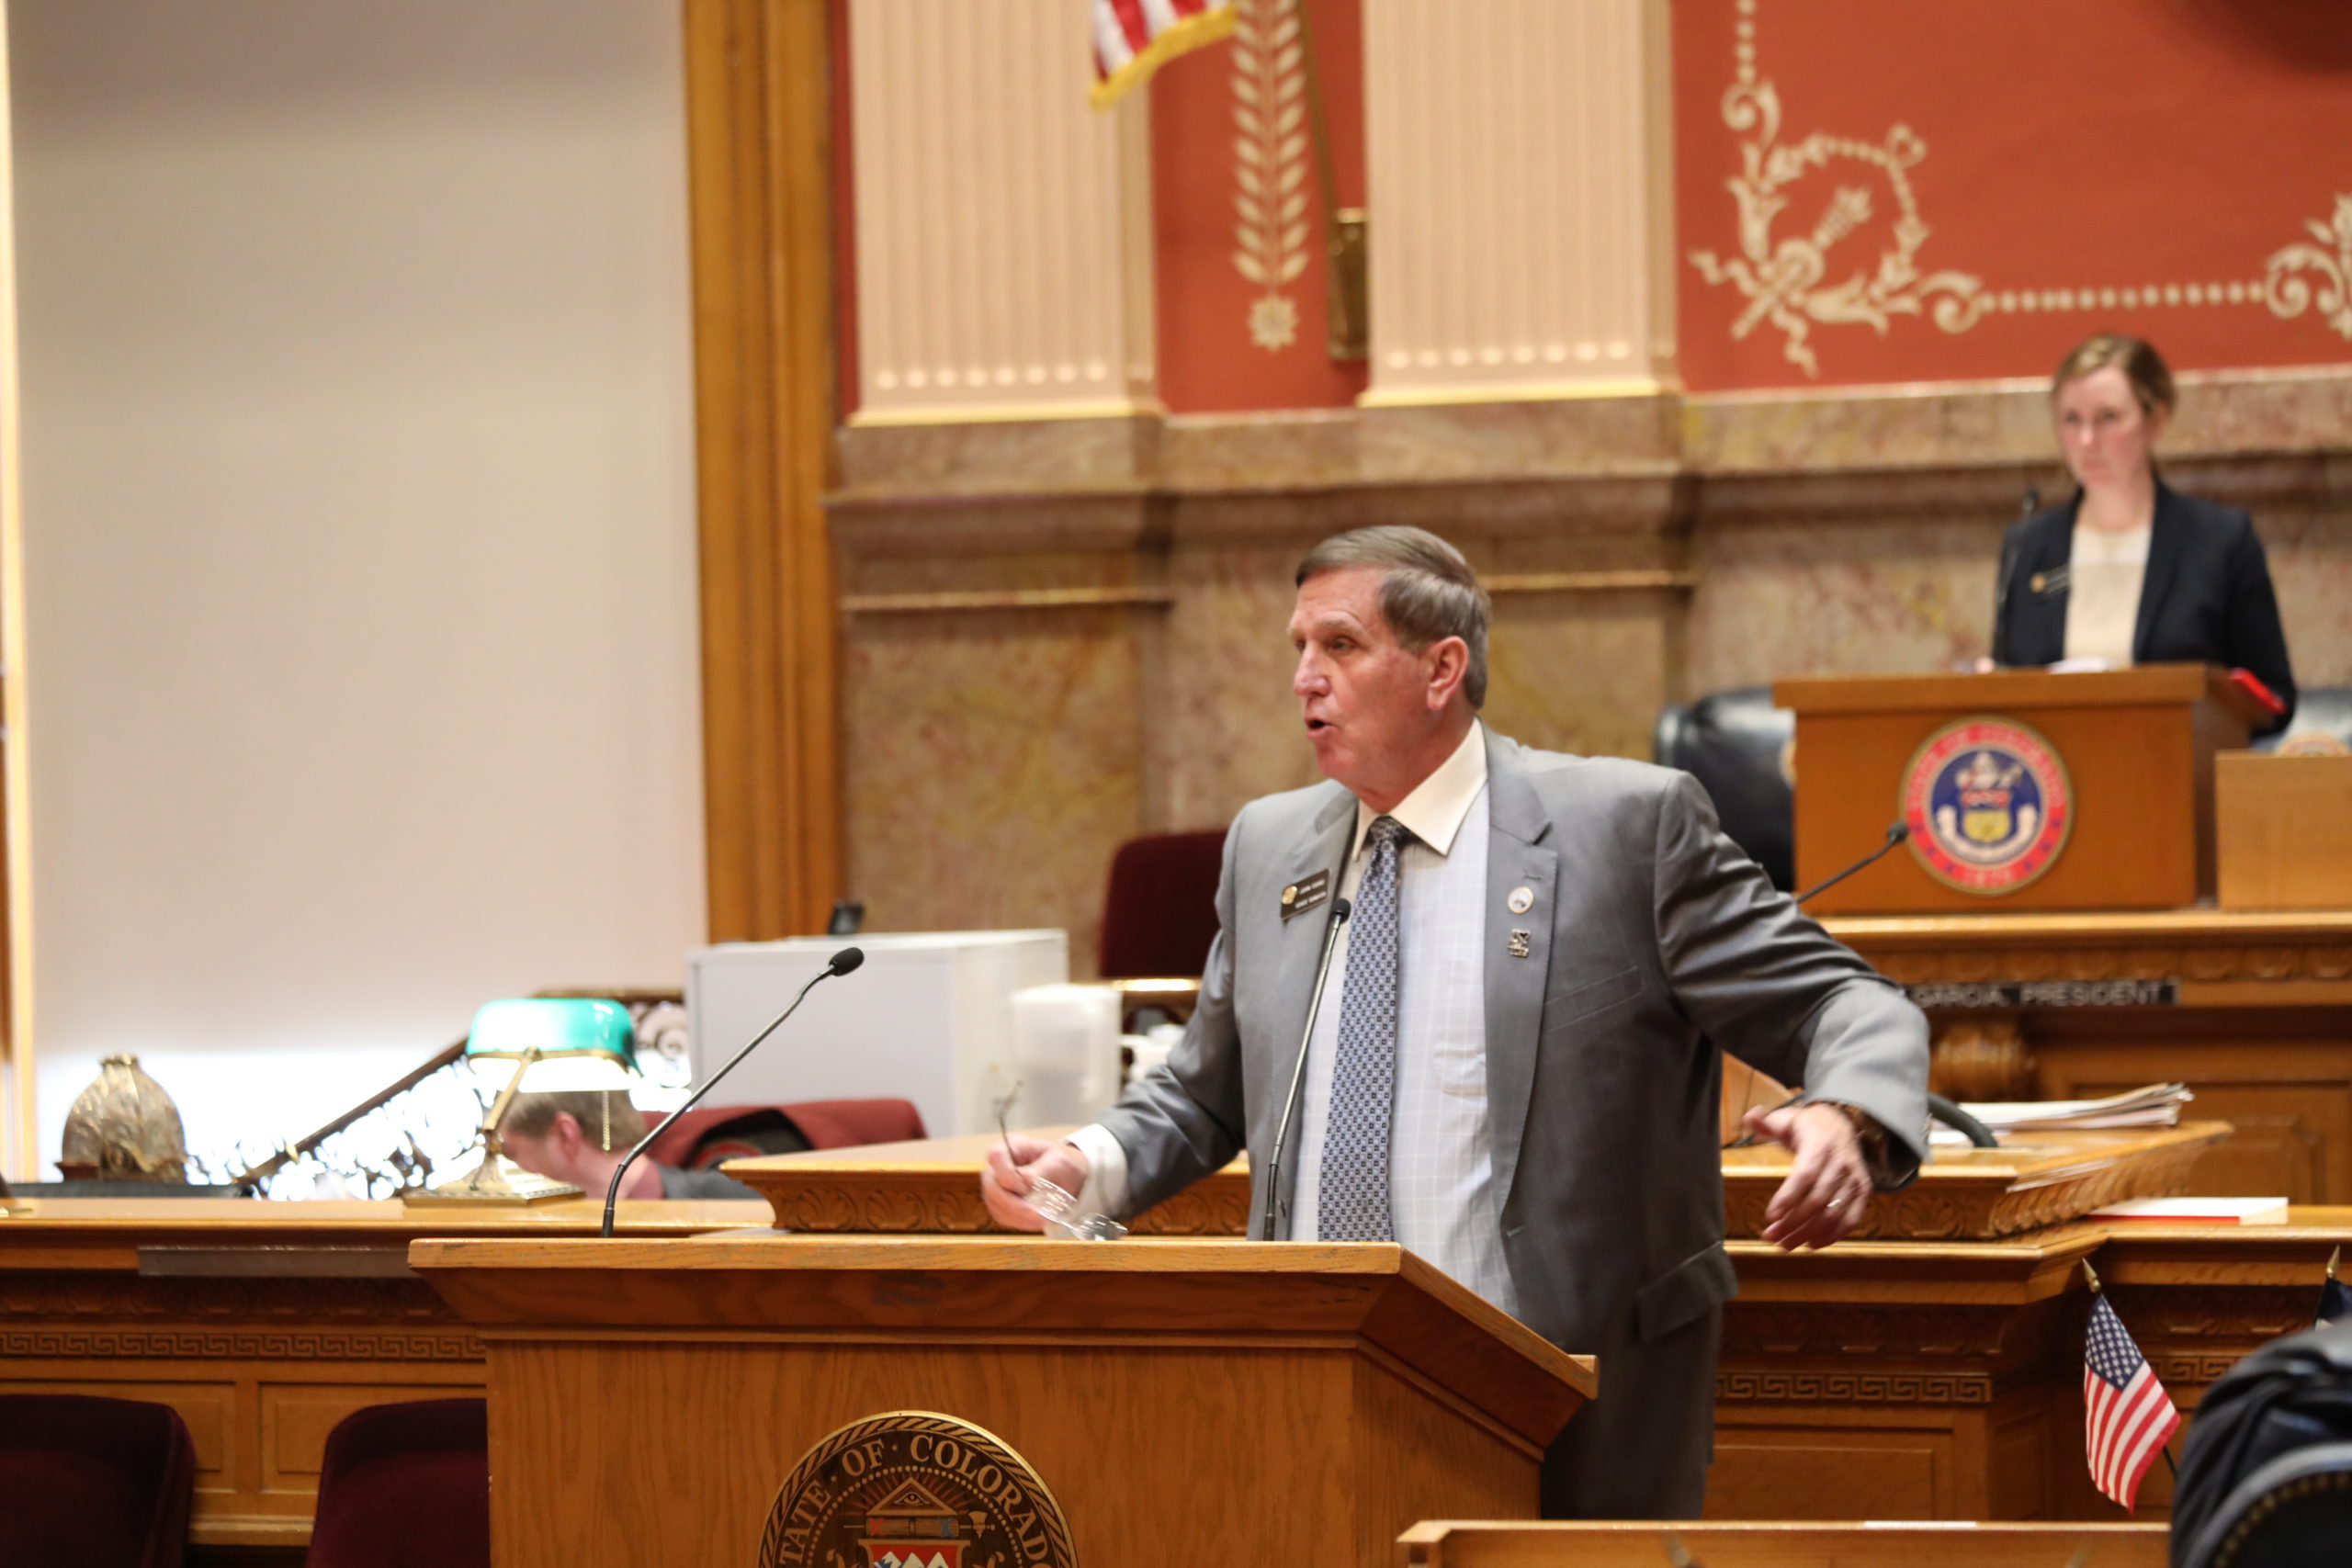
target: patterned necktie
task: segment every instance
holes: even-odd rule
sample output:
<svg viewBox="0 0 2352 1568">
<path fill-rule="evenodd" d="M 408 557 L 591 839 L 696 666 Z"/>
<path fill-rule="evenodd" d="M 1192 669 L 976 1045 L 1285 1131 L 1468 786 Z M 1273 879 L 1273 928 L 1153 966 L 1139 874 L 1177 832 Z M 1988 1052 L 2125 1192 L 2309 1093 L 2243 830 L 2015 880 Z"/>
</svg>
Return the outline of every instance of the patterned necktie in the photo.
<svg viewBox="0 0 2352 1568">
<path fill-rule="evenodd" d="M 1318 1178 L 1318 1235 L 1323 1240 L 1393 1240 L 1389 1172 L 1400 965 L 1397 865 L 1403 841 L 1411 837 L 1396 819 L 1383 815 L 1371 825 L 1365 842 L 1371 857 L 1353 905 L 1327 1129 Z"/>
</svg>

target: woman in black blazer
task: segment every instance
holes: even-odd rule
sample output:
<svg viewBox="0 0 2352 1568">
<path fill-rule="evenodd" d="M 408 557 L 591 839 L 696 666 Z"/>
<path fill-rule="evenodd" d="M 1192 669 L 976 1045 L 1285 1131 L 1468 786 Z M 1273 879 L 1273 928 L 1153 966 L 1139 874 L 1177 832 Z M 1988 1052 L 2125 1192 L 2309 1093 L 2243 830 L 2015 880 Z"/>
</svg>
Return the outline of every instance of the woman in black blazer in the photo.
<svg viewBox="0 0 2352 1568">
<path fill-rule="evenodd" d="M 2263 547 L 2246 513 L 2180 495 L 2154 474 L 2152 447 L 2176 405 L 2172 378 L 2154 349 L 2139 339 L 2103 333 L 2073 351 L 2053 378 L 2052 405 L 2066 463 L 2080 487 L 2075 497 L 2015 525 L 2004 539 L 1997 581 L 1992 661 L 2002 666 L 2040 666 L 2072 659 L 2102 659 L 2108 663 L 2204 662 L 2249 671 L 2286 705 L 2286 712 L 2256 731 L 2282 729 L 2292 714 L 2296 689 Z"/>
</svg>

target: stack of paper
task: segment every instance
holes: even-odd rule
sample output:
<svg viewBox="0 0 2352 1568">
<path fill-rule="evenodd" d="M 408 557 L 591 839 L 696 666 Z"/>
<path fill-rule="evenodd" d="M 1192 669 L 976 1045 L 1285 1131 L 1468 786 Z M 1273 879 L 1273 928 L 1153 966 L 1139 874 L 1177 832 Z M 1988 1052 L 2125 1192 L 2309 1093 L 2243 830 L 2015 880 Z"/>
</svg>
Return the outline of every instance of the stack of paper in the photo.
<svg viewBox="0 0 2352 1568">
<path fill-rule="evenodd" d="M 1997 1135 L 2012 1133 L 2175 1126 L 2179 1121 L 2180 1108 L 2194 1097 L 2181 1082 L 2154 1084 L 2105 1099 L 2036 1101 L 1965 1103 L 1962 1108 Z"/>
</svg>

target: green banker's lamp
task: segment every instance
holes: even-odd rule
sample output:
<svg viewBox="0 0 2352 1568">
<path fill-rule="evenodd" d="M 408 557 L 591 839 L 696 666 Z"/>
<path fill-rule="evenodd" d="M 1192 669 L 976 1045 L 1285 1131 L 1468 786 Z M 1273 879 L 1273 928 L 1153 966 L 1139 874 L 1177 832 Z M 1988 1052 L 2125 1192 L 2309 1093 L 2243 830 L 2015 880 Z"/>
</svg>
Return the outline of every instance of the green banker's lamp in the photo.
<svg viewBox="0 0 2352 1568">
<path fill-rule="evenodd" d="M 475 1016 L 464 1051 L 464 1065 L 481 1076 L 498 1073 L 513 1063 L 512 1076 L 485 1113 L 481 1130 L 483 1159 L 469 1175 L 407 1199 L 412 1206 L 519 1205 L 583 1195 L 578 1188 L 526 1171 L 503 1156 L 499 1127 L 527 1075 L 534 1091 L 627 1090 L 636 1074 L 634 1025 L 626 1008 L 608 999 L 531 998 L 493 1001 L 483 1006 Z"/>
</svg>

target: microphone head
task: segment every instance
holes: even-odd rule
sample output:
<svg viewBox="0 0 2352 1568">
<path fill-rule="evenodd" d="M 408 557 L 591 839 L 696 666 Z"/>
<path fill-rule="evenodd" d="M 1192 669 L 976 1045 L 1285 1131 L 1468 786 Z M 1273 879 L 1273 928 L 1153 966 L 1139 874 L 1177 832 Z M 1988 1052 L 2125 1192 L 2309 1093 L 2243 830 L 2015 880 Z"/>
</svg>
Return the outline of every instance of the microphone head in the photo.
<svg viewBox="0 0 2352 1568">
<path fill-rule="evenodd" d="M 1347 920 L 1351 912 L 1351 902 L 1345 898 L 1336 898 L 1333 903 L 1330 918 L 1336 922 Z"/>
<path fill-rule="evenodd" d="M 847 975 L 861 966 L 865 960 L 865 954 L 860 947 L 849 946 L 835 953 L 828 963 L 828 972 L 836 976 Z"/>
<path fill-rule="evenodd" d="M 1886 838 L 1890 847 L 1903 843 L 1910 837 L 1911 829 L 1907 822 L 1898 821 L 1889 828 Z"/>
</svg>

